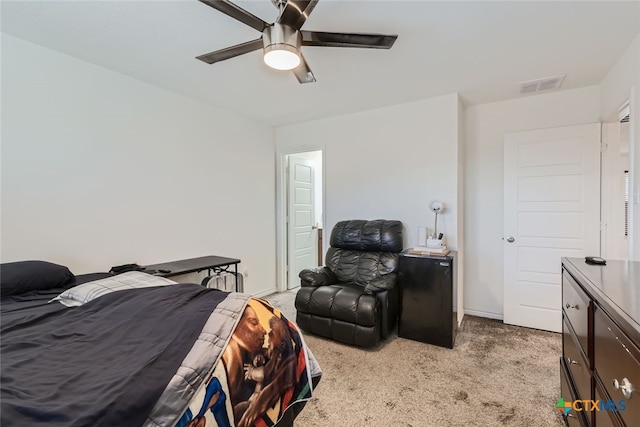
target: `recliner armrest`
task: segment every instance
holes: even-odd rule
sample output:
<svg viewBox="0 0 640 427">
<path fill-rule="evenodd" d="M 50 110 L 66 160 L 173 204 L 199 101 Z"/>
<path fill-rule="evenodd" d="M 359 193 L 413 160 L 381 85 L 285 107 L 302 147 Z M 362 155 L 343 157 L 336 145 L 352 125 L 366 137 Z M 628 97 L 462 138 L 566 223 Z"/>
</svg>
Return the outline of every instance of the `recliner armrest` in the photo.
<svg viewBox="0 0 640 427">
<path fill-rule="evenodd" d="M 389 290 L 394 288 L 397 280 L 397 273 L 390 273 L 385 275 L 371 281 L 365 285 L 364 292 L 366 294 L 372 295 L 377 293 L 381 291 Z"/>
<path fill-rule="evenodd" d="M 330 285 L 336 283 L 337 279 L 335 275 L 331 270 L 326 267 L 319 267 L 312 269 L 305 269 L 300 272 L 299 276 L 301 280 L 301 286 L 323 286 Z"/>
</svg>

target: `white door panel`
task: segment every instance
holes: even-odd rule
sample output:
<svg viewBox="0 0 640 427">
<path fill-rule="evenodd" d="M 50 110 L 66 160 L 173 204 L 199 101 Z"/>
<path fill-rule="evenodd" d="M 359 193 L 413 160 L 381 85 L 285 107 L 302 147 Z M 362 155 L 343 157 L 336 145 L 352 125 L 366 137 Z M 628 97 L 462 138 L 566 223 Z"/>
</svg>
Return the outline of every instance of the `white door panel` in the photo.
<svg viewBox="0 0 640 427">
<path fill-rule="evenodd" d="M 288 236 L 288 288 L 299 286 L 299 273 L 302 269 L 317 267 L 317 240 L 314 213 L 314 169 L 310 162 L 303 158 L 291 155 L 289 159 L 289 191 L 290 197 L 288 209 L 289 213 Z"/>
<path fill-rule="evenodd" d="M 520 245 L 518 249 L 519 269 L 519 277 L 535 274 L 547 274 L 552 275 L 555 283 L 560 284 L 560 277 L 558 260 L 563 257 L 575 257 L 580 251 L 576 250 L 547 247 L 528 247 Z M 551 282 L 550 276 L 546 281 Z"/>
<path fill-rule="evenodd" d="M 531 144 L 526 144 L 520 147 L 518 157 L 520 167 L 545 166 L 544 167 L 558 165 L 562 166 L 569 165 L 579 165 L 581 162 L 581 152 L 580 148 L 581 142 L 579 138 L 559 138 L 555 139 L 551 138 L 546 140 Z M 554 156 L 551 158 L 546 157 L 549 152 L 554 152 Z"/>
<path fill-rule="evenodd" d="M 552 309 L 536 306 L 531 306 L 524 303 L 519 306 L 519 311 L 521 311 L 521 317 L 526 318 L 533 317 L 537 319 L 535 326 L 527 326 L 537 329 L 549 331 L 556 331 L 557 327 L 557 324 L 561 324 L 562 320 L 561 310 L 556 309 Z M 561 291 L 559 287 L 556 296 L 561 302 Z M 528 325 L 521 325 L 526 326 Z"/>
<path fill-rule="evenodd" d="M 561 317 L 561 257 L 579 257 L 599 254 L 599 218 L 600 124 L 584 125 L 505 134 L 504 162 L 504 319 L 506 323 L 559 332 L 562 328 Z"/>
<path fill-rule="evenodd" d="M 308 245 L 309 241 L 312 236 L 312 232 L 299 232 L 295 234 L 295 249 L 299 251 L 299 250 L 303 249 Z"/>
<path fill-rule="evenodd" d="M 518 187 L 519 193 L 518 202 L 582 202 L 582 175 L 550 175 L 545 176 L 522 176 L 518 178 Z M 527 172 L 532 173 L 532 171 L 524 171 Z"/>
<path fill-rule="evenodd" d="M 580 239 L 582 230 L 582 217 L 579 213 L 571 212 L 519 212 L 519 232 L 521 237 L 560 238 L 567 238 Z"/>
<path fill-rule="evenodd" d="M 296 225 L 296 228 L 299 229 L 302 227 L 312 226 L 312 222 L 311 218 L 313 213 L 309 210 L 305 210 L 301 211 L 299 210 L 294 213 L 294 221 Z"/>
<path fill-rule="evenodd" d="M 295 188 L 295 203 L 302 204 L 311 204 L 311 190 L 307 188 Z M 306 181 L 301 181 L 304 182 Z"/>
<path fill-rule="evenodd" d="M 523 292 L 522 298 L 526 301 L 528 306 L 541 308 L 553 311 L 557 311 L 557 307 L 553 306 L 554 300 L 560 296 L 561 290 L 560 284 L 553 284 L 542 282 L 519 281 Z"/>
</svg>

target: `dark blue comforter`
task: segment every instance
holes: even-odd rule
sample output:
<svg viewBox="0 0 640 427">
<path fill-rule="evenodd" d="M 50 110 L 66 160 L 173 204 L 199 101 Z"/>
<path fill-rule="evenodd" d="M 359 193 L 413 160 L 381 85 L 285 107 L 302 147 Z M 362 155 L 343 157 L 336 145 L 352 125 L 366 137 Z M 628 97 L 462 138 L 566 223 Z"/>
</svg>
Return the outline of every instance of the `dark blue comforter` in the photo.
<svg viewBox="0 0 640 427">
<path fill-rule="evenodd" d="M 0 343 L 1 389 L 0 423 L 3 427 L 20 426 L 141 426 L 179 365 L 189 351 L 212 311 L 226 297 L 226 293 L 192 284 L 180 285 L 118 291 L 98 298 L 80 307 L 67 308 L 58 303 L 45 304 L 53 296 L 44 292 L 2 299 L 0 325 L 2 334 Z"/>
</svg>

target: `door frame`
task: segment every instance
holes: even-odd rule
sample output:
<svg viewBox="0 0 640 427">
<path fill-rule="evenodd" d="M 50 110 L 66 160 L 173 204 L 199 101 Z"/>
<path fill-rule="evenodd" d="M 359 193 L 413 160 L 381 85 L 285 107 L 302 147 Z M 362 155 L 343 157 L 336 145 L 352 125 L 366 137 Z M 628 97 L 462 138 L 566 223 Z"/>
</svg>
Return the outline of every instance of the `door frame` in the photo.
<svg viewBox="0 0 640 427">
<path fill-rule="evenodd" d="M 325 148 L 321 146 L 289 147 L 277 150 L 276 157 L 276 292 L 283 292 L 288 290 L 287 276 L 288 244 L 287 232 L 288 230 L 286 219 L 288 198 L 286 193 L 288 186 L 287 156 L 296 154 L 300 154 L 313 151 L 320 151 L 322 159 L 322 178 L 321 183 L 323 219 L 323 225 L 326 221 L 326 208 L 325 187 L 326 167 Z M 323 254 L 325 243 L 323 238 Z"/>
<path fill-rule="evenodd" d="M 628 98 L 614 113 L 602 121 L 601 179 L 601 256 L 604 258 L 612 258 L 610 243 L 609 226 L 613 221 L 614 215 L 613 208 L 609 202 L 612 196 L 604 190 L 616 184 L 611 179 L 610 170 L 606 169 L 609 165 L 611 148 L 619 148 L 620 140 L 621 136 L 620 131 L 621 126 L 620 121 L 626 114 L 630 116 L 631 104 Z M 628 210 L 629 217 L 628 222 L 628 235 L 626 238 L 626 246 L 623 257 L 613 255 L 613 259 L 625 259 L 629 260 L 633 249 L 633 228 L 632 224 L 633 212 L 633 204 L 631 199 Z M 629 132 L 629 146 L 628 161 L 631 162 L 631 152 L 633 144 L 633 134 L 630 127 Z M 633 166 L 629 163 L 629 178 L 630 184 Z M 632 198 L 632 191 L 630 191 L 630 198 Z M 620 254 L 614 250 L 613 254 Z"/>
</svg>

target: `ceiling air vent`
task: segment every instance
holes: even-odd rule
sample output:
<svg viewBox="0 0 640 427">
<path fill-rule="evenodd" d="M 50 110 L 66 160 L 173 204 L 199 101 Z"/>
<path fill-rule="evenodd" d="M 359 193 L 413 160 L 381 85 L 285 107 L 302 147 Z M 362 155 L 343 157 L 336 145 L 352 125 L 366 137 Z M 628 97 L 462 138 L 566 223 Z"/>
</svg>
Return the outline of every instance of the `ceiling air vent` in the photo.
<svg viewBox="0 0 640 427">
<path fill-rule="evenodd" d="M 534 80 L 527 81 L 519 83 L 520 89 L 520 94 L 528 94 L 552 90 L 559 89 L 566 75 L 562 75 L 556 76 L 542 78 Z"/>
</svg>

